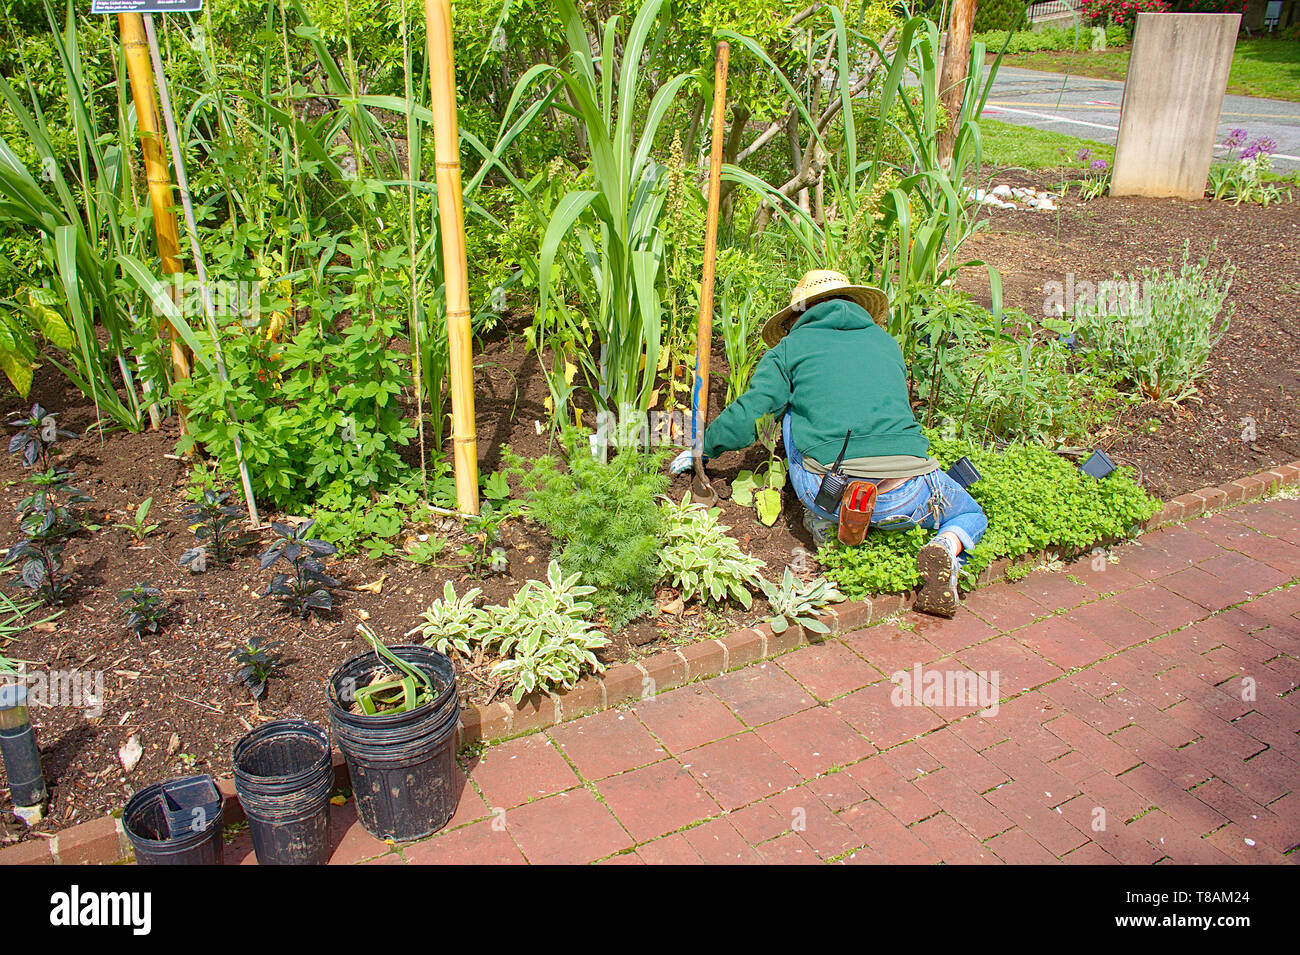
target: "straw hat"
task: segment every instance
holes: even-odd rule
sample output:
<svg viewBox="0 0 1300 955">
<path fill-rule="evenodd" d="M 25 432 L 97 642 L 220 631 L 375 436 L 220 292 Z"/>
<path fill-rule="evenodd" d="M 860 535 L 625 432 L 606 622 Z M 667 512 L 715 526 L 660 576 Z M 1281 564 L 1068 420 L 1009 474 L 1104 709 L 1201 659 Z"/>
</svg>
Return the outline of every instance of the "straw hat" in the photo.
<svg viewBox="0 0 1300 955">
<path fill-rule="evenodd" d="M 841 297 L 850 299 L 864 308 L 872 317 L 875 322 L 883 326 L 887 318 L 888 301 L 884 292 L 873 286 L 854 285 L 843 273 L 829 270 L 809 270 L 800 280 L 792 292 L 790 305 L 775 314 L 765 325 L 761 333 L 763 341 L 770 347 L 774 347 L 788 331 L 794 320 L 810 307 L 829 298 Z"/>
</svg>

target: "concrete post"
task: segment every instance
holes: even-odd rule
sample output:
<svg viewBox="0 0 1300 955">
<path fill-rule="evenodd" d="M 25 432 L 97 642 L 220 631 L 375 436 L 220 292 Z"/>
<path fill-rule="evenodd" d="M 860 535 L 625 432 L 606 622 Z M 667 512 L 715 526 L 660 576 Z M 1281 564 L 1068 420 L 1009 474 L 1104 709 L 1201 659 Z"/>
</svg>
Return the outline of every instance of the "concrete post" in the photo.
<svg viewBox="0 0 1300 955">
<path fill-rule="evenodd" d="M 1140 13 L 1126 78 L 1110 193 L 1115 196 L 1134 195 L 1200 199 L 1204 194 L 1221 109 L 1240 20 L 1240 14 Z"/>
</svg>

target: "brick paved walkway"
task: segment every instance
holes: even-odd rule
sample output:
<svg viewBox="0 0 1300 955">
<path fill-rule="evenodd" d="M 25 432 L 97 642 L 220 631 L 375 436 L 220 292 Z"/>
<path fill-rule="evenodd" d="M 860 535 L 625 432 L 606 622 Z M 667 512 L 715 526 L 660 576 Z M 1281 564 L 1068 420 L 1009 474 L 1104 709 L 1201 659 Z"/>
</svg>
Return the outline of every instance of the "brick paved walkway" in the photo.
<svg viewBox="0 0 1300 955">
<path fill-rule="evenodd" d="M 470 764 L 458 814 L 444 831 L 420 843 L 391 848 L 356 827 L 350 805 L 334 815 L 345 830 L 334 861 L 384 863 L 786 862 L 1023 863 L 1280 863 L 1300 861 L 1300 501 L 1276 498 L 1159 531 L 1112 552 L 1116 560 L 1098 568 L 1087 560 L 974 592 L 957 620 L 942 621 L 910 615 L 644 701 L 489 748 Z M 919 665 L 926 671 L 996 673 L 1002 704 L 984 717 L 977 707 L 894 706 L 889 675 Z M 228 858 L 252 858 L 243 840 L 231 845 Z"/>
</svg>

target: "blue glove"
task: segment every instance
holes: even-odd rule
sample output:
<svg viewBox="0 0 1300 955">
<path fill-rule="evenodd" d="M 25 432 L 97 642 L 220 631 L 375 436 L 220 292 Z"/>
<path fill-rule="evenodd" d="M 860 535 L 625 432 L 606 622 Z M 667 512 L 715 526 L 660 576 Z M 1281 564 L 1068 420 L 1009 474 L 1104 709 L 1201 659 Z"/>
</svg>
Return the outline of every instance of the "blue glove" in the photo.
<svg viewBox="0 0 1300 955">
<path fill-rule="evenodd" d="M 670 474 L 674 476 L 678 476 L 692 471 L 694 466 L 692 449 L 688 449 L 683 451 L 672 460 L 669 465 Z M 702 463 L 707 463 L 709 459 L 703 456 Z"/>
</svg>

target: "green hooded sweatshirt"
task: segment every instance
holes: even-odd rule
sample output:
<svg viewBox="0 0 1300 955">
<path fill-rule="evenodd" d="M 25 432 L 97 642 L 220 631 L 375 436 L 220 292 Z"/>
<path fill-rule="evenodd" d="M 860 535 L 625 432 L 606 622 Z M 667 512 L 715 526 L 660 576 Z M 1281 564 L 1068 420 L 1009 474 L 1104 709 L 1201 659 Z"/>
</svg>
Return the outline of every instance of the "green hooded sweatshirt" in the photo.
<svg viewBox="0 0 1300 955">
<path fill-rule="evenodd" d="M 860 305 L 844 299 L 831 299 L 809 308 L 796 322 L 788 334 L 759 360 L 748 391 L 726 407 L 706 429 L 703 450 L 707 457 L 747 447 L 757 440 L 755 420 L 768 412 L 779 419 L 788 408 L 791 412 L 794 443 L 803 455 L 829 467 L 838 455 L 848 429 L 853 431 L 844 458 L 849 459 L 905 455 L 925 459 L 929 445 L 909 405 L 904 362 L 899 345 Z"/>
</svg>

